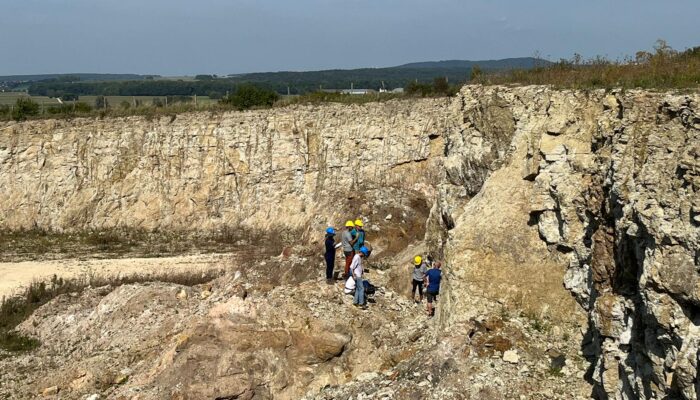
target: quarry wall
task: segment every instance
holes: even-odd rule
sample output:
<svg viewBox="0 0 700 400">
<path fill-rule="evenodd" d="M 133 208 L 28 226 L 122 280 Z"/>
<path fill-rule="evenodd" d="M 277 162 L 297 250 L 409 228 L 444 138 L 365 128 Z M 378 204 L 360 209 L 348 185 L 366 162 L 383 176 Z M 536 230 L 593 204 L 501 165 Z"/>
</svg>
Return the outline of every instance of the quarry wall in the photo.
<svg viewBox="0 0 700 400">
<path fill-rule="evenodd" d="M 400 202 L 405 191 L 419 193 L 431 209 L 425 238 L 429 248 L 447 260 L 439 318 L 441 328 L 457 332 L 465 321 L 496 308 L 525 312 L 558 324 L 580 325 L 582 351 L 591 363 L 590 376 L 599 398 L 629 399 L 671 395 L 694 400 L 699 393 L 697 371 L 700 342 L 700 253 L 700 95 L 641 91 L 576 91 L 537 87 L 466 87 L 454 98 L 396 101 L 359 106 L 337 105 L 307 106 L 223 114 L 196 113 L 150 120 L 143 117 L 98 120 L 38 121 L 0 124 L 0 227 L 7 230 L 38 229 L 62 231 L 121 228 L 151 230 L 214 231 L 228 225 L 266 230 L 282 227 L 321 227 L 382 203 Z"/>
</svg>

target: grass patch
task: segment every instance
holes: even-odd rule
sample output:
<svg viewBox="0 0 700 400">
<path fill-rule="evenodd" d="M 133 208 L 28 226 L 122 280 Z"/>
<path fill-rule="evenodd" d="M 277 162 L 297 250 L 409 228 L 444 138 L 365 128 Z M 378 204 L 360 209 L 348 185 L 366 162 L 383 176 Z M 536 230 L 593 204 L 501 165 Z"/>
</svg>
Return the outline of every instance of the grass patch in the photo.
<svg viewBox="0 0 700 400">
<path fill-rule="evenodd" d="M 552 85 L 556 87 L 578 89 L 601 88 L 691 89 L 700 87 L 700 46 L 680 52 L 673 49 L 660 39 L 655 46 L 653 52 L 640 51 L 636 53 L 635 57 L 622 60 L 610 60 L 600 56 L 584 61 L 579 54 L 568 60 L 564 59 L 551 65 L 527 70 L 514 70 L 497 73 L 481 73 L 473 77 L 472 82 L 486 85 L 497 84 Z"/>
<path fill-rule="evenodd" d="M 561 367 L 558 367 L 550 366 L 547 371 L 547 374 L 550 376 L 558 378 L 564 377 L 564 375 Z"/>
<path fill-rule="evenodd" d="M 39 341 L 33 338 L 25 337 L 13 330 L 37 309 L 58 296 L 66 294 L 81 294 L 86 288 L 110 286 L 114 288 L 128 284 L 150 282 L 165 282 L 188 286 L 192 286 L 208 282 L 222 275 L 222 270 L 212 270 L 207 272 L 195 271 L 184 271 L 165 274 L 137 274 L 119 277 L 90 275 L 77 278 L 64 280 L 54 275 L 50 282 L 32 282 L 22 295 L 2 299 L 0 303 L 0 350 L 12 353 L 31 351 L 40 345 Z"/>
<path fill-rule="evenodd" d="M 205 234 L 197 234 L 190 232 L 149 232 L 137 230 L 119 230 L 85 231 L 70 233 L 52 232 L 38 229 L 19 231 L 0 231 L 0 262 L 13 262 L 42 259 L 85 258 L 161 257 L 200 252 L 224 252 L 239 251 L 246 247 L 261 243 L 269 244 L 265 246 L 255 246 L 262 256 L 275 251 L 280 251 L 281 247 L 269 248 L 274 244 L 266 242 L 269 232 L 252 232 L 248 230 L 234 227 L 223 227 L 221 230 Z M 290 242 L 294 244 L 296 237 L 293 231 Z"/>
</svg>

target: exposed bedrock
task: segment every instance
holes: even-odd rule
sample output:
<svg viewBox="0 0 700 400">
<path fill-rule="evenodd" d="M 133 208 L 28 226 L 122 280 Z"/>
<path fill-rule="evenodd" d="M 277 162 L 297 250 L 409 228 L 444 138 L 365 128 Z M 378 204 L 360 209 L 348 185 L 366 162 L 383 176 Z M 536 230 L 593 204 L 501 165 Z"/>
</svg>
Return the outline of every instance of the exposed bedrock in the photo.
<svg viewBox="0 0 700 400">
<path fill-rule="evenodd" d="M 446 251 L 453 265 L 461 265 L 450 270 L 449 279 L 451 310 L 441 318 L 449 325 L 470 313 L 467 292 L 502 301 L 511 294 L 523 295 L 524 288 L 534 289 L 541 306 L 554 306 L 544 291 L 551 289 L 550 280 L 560 283 L 565 262 L 564 284 L 588 314 L 588 331 L 583 341 L 583 350 L 592 362 L 590 377 L 595 383 L 595 396 L 600 398 L 629 399 L 670 396 L 696 400 L 699 393 L 697 374 L 699 340 L 700 282 L 698 272 L 700 258 L 700 133 L 699 94 L 669 94 L 640 91 L 614 92 L 558 91 L 539 87 L 513 88 L 471 88 L 461 92 L 466 111 L 485 108 L 494 96 L 505 102 L 505 110 L 491 114 L 492 124 L 470 116 L 468 129 L 486 134 L 492 125 L 506 126 L 498 115 L 513 115 L 511 142 L 500 166 L 486 180 L 479 193 L 465 205 L 450 234 Z M 533 231 L 538 233 L 540 243 L 533 242 Z M 520 284 L 520 289 L 510 290 L 509 285 Z"/>
<path fill-rule="evenodd" d="M 140 117 L 104 120 L 40 121 L 0 124 L 0 229 L 13 230 L 38 228 L 59 231 L 114 228 L 213 232 L 225 226 L 262 230 L 290 228 L 320 232 L 325 225 L 359 215 L 393 233 L 375 235 L 385 249 L 421 225 L 428 249 L 447 261 L 438 312 L 439 328 L 454 339 L 471 319 L 499 312 L 521 312 L 557 325 L 577 326 L 583 354 L 592 362 L 587 379 L 594 383 L 594 396 L 605 399 L 647 399 L 667 396 L 696 399 L 700 391 L 697 374 L 700 339 L 700 95 L 635 91 L 576 91 L 537 87 L 496 87 L 466 86 L 455 98 L 397 101 L 356 106 L 341 105 L 301 106 L 270 110 L 219 114 L 200 113 L 150 120 Z M 326 339 L 333 353 L 346 345 L 348 332 L 330 332 Z M 430 208 L 429 221 L 414 221 L 401 210 Z M 192 338 L 209 333 L 192 331 Z M 319 339 L 302 337 L 300 343 Z"/>
</svg>

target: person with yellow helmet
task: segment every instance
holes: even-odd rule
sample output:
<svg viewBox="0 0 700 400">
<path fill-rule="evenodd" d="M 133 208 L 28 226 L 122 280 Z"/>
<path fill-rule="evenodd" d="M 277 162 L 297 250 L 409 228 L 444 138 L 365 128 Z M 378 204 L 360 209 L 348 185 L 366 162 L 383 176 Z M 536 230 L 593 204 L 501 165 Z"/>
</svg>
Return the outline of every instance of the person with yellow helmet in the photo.
<svg viewBox="0 0 700 400">
<path fill-rule="evenodd" d="M 353 236 L 352 231 L 356 225 L 349 219 L 345 224 L 345 228 L 341 235 L 341 242 L 345 258 L 345 268 L 344 275 L 346 279 L 350 276 L 350 264 L 352 263 L 353 257 L 355 254 L 353 246 L 356 240 Z"/>
<path fill-rule="evenodd" d="M 417 303 L 422 302 L 423 296 L 423 287 L 426 277 L 426 273 L 428 269 L 426 265 L 421 256 L 416 255 L 413 260 L 412 283 L 412 299 Z M 415 300 L 415 294 L 417 288 L 418 290 L 419 300 Z"/>
<path fill-rule="evenodd" d="M 354 221 L 355 229 L 355 242 L 353 245 L 353 249 L 355 253 L 359 252 L 361 248 L 365 245 L 365 232 L 363 228 L 363 224 L 362 220 L 358 218 Z"/>
</svg>

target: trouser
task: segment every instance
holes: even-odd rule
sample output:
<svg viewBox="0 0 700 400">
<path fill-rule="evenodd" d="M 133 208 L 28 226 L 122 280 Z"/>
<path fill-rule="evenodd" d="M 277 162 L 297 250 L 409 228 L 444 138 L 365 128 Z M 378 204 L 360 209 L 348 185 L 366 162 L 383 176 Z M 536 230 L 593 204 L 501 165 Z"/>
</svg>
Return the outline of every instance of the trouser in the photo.
<svg viewBox="0 0 700 400">
<path fill-rule="evenodd" d="M 415 296 L 416 289 L 418 289 L 418 293 L 421 299 L 422 299 L 423 295 L 423 281 L 421 280 L 417 280 L 413 279 L 412 282 L 412 297 L 416 297 Z"/>
<path fill-rule="evenodd" d="M 363 305 L 365 302 L 365 292 L 364 279 L 362 278 L 356 278 L 355 281 L 356 281 L 356 285 L 355 290 L 354 299 L 353 303 Z"/>
<path fill-rule="evenodd" d="M 348 277 L 350 274 L 350 266 L 352 262 L 352 260 L 355 254 L 354 251 L 349 251 L 351 252 L 344 251 L 345 259 L 345 277 Z"/>
<path fill-rule="evenodd" d="M 326 265 L 326 279 L 329 280 L 333 279 L 334 266 L 335 256 L 334 254 L 330 255 L 326 255 L 325 257 Z"/>
</svg>

